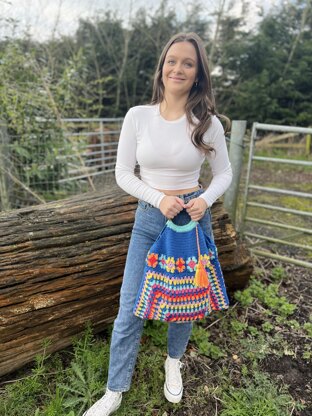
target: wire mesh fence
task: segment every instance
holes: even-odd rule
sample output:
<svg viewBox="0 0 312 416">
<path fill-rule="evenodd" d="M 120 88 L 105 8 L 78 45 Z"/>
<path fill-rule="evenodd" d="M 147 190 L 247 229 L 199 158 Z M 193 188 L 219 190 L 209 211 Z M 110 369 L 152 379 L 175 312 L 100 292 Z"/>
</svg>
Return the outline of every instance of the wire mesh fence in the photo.
<svg viewBox="0 0 312 416">
<path fill-rule="evenodd" d="M 83 192 L 109 186 L 114 182 L 114 170 L 116 159 L 118 140 L 123 118 L 105 118 L 103 119 L 62 119 L 62 128 L 58 129 L 47 128 L 30 134 L 16 135 L 9 134 L 4 123 L 0 124 L 0 210 L 7 210 L 60 199 Z"/>
</svg>

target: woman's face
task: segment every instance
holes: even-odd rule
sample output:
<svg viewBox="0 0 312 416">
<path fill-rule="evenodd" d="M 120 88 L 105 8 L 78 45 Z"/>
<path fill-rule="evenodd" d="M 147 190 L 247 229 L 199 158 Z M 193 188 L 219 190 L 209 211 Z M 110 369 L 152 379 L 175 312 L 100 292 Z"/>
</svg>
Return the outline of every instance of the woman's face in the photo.
<svg viewBox="0 0 312 416">
<path fill-rule="evenodd" d="M 179 42 L 172 44 L 166 55 L 162 70 L 162 79 L 166 93 L 168 92 L 179 95 L 188 95 L 196 79 L 198 67 L 198 62 L 196 50 L 192 43 L 186 41 L 184 42 Z"/>
</svg>

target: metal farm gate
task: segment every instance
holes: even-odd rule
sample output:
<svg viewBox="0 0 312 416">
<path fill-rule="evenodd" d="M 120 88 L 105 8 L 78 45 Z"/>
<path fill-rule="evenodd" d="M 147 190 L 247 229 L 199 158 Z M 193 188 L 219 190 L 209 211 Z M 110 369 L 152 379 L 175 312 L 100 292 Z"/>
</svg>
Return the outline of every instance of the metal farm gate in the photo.
<svg viewBox="0 0 312 416">
<path fill-rule="evenodd" d="M 74 181 L 92 177 L 106 173 L 113 173 L 116 161 L 118 141 L 123 118 L 91 118 L 89 119 L 69 118 L 63 120 L 65 130 L 65 137 L 72 143 L 72 154 L 62 156 L 67 161 L 69 168 L 67 177 L 59 180 L 60 183 Z"/>
<path fill-rule="evenodd" d="M 250 249 L 255 254 L 310 268 L 312 268 L 312 262 L 307 260 L 312 259 L 311 253 L 312 247 L 312 192 L 312 161 L 274 157 L 259 156 L 255 155 L 255 148 L 257 137 L 262 131 L 295 133 L 305 135 L 310 149 L 312 128 L 305 128 L 254 123 L 252 129 L 244 195 L 240 232 L 250 239 Z M 308 178 L 299 190 L 292 190 L 287 187 L 274 186 L 274 180 L 280 165 L 284 165 L 284 169 L 279 170 L 284 175 L 291 175 L 296 166 L 304 170 Z M 262 171 L 269 174 L 264 182 L 270 182 L 260 186 L 261 178 L 258 178 L 257 183 L 251 183 L 255 164 L 273 168 L 273 173 Z M 284 202 L 286 198 L 294 203 L 292 208 Z M 304 209 L 297 209 L 302 199 Z M 286 248 L 286 255 L 282 255 L 283 249 Z M 290 173 L 285 169 L 285 163 L 289 169 Z M 287 250 L 294 254 L 290 256 Z M 299 256 L 295 255 L 298 251 Z M 307 188 L 308 192 L 304 192 Z"/>
<path fill-rule="evenodd" d="M 0 210 L 14 209 L 63 198 L 99 188 L 109 187 L 115 182 L 114 171 L 116 160 L 118 141 L 123 118 L 99 118 L 81 119 L 71 118 L 62 120 L 62 130 L 48 128 L 38 132 L 27 132 L 14 136 L 8 133 L 6 124 L 0 121 Z"/>
</svg>

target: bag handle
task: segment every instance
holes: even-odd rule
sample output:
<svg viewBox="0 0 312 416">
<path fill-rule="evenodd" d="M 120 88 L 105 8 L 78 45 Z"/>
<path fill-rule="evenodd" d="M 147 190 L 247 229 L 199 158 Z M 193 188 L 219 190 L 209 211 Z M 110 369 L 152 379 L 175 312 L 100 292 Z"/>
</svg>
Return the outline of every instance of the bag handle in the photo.
<svg viewBox="0 0 312 416">
<path fill-rule="evenodd" d="M 189 223 L 182 225 L 178 225 L 174 223 L 173 222 L 172 220 L 168 220 L 166 223 L 167 226 L 171 229 L 177 232 L 186 232 L 190 231 L 195 228 L 198 224 L 198 222 L 196 221 L 191 220 Z"/>
</svg>

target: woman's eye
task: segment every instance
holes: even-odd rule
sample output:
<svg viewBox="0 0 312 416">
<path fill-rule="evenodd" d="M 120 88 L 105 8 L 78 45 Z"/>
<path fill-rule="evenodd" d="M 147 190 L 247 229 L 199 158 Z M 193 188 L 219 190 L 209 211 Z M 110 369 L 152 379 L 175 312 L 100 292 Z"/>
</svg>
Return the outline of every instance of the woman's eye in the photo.
<svg viewBox="0 0 312 416">
<path fill-rule="evenodd" d="M 188 68 L 190 68 L 194 65 L 190 62 L 185 62 L 184 65 L 185 66 Z M 177 62 L 174 60 L 170 59 L 166 62 L 170 65 L 173 65 Z"/>
</svg>

